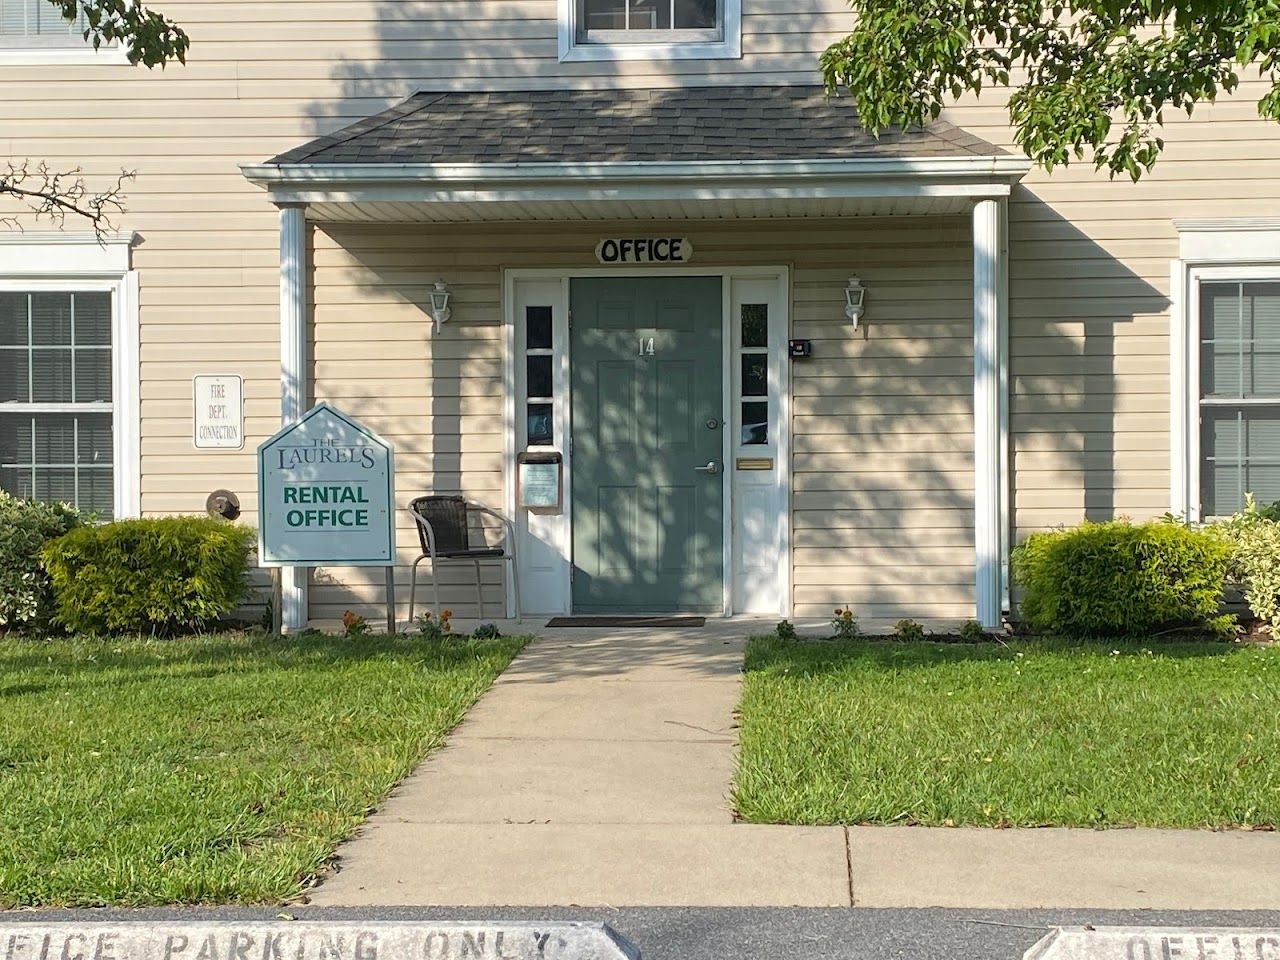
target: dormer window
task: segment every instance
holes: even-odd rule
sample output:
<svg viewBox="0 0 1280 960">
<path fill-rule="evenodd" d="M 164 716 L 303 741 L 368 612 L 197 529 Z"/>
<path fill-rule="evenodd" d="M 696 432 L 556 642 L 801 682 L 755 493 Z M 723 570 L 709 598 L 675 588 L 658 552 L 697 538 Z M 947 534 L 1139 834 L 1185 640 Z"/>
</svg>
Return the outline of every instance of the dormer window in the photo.
<svg viewBox="0 0 1280 960">
<path fill-rule="evenodd" d="M 741 57 L 741 0 L 560 0 L 560 57 L 561 61 L 651 59 L 716 59 Z"/>
</svg>

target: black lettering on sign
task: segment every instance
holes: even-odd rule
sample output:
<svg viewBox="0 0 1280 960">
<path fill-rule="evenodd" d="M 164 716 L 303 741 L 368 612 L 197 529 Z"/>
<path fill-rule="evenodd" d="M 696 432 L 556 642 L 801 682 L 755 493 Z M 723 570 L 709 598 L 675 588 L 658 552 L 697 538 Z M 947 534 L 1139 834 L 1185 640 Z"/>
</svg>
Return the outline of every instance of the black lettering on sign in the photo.
<svg viewBox="0 0 1280 960">
<path fill-rule="evenodd" d="M 654 263 L 687 263 L 692 254 L 692 246 L 686 239 L 677 237 L 659 237 L 655 238 L 609 238 L 600 240 L 596 248 L 598 262 L 610 264 L 619 263 L 639 264 Z"/>
<path fill-rule="evenodd" d="M 423 942 L 422 953 L 424 960 L 439 960 L 449 955 L 450 947 L 448 934 L 433 931 L 426 936 Z"/>
</svg>

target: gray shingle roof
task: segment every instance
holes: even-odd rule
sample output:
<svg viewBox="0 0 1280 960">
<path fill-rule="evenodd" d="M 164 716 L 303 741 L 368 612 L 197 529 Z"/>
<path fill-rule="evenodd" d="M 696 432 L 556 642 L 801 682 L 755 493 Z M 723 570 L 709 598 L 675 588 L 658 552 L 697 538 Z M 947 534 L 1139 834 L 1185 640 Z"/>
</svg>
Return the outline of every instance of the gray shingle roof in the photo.
<svg viewBox="0 0 1280 960">
<path fill-rule="evenodd" d="M 884 131 L 877 140 L 861 129 L 848 96 L 828 98 L 820 86 L 738 86 L 667 89 L 529 91 L 525 92 L 419 92 L 398 105 L 277 156 L 271 164 L 489 163 L 788 160 L 903 157 L 964 157 L 1004 155 L 1003 150 L 948 123 L 936 122 L 923 129 Z"/>
</svg>

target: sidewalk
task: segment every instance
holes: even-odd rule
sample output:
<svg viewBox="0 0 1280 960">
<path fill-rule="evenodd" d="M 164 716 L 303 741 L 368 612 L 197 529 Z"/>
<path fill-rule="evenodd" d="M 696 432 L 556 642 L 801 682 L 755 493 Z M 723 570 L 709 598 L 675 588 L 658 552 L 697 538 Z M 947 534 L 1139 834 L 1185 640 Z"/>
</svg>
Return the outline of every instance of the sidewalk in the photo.
<svg viewBox="0 0 1280 960">
<path fill-rule="evenodd" d="M 1245 909 L 1280 907 L 1280 834 L 1136 830 L 996 830 L 745 825 L 734 823 L 727 801 L 733 771 L 742 646 L 749 624 L 710 623 L 702 630 L 564 631 L 533 641 L 435 754 L 404 782 L 340 854 L 339 870 L 311 893 L 310 903 L 329 906 L 465 904 L 476 905 L 924 906 Z"/>
</svg>

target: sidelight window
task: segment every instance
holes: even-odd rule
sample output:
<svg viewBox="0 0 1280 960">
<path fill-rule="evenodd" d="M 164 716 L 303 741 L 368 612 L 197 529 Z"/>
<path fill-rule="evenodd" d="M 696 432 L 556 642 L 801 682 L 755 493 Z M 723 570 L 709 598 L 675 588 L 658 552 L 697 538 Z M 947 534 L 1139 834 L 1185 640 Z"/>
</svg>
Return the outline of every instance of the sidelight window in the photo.
<svg viewBox="0 0 1280 960">
<path fill-rule="evenodd" d="M 527 442 L 528 446 L 555 446 L 554 426 L 555 401 L 554 392 L 553 312 L 551 306 L 528 306 L 525 311 L 526 349 L 525 396 Z"/>
</svg>

